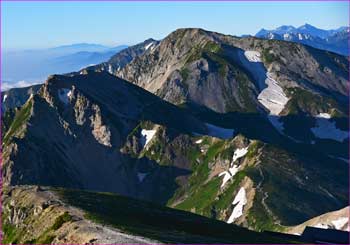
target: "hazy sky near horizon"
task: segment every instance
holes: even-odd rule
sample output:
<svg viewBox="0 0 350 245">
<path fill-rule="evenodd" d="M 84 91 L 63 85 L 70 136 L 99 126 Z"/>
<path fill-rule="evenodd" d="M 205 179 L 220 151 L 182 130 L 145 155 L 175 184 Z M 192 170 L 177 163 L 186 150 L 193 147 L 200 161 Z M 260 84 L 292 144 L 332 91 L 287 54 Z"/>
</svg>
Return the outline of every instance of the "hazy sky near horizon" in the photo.
<svg viewBox="0 0 350 245">
<path fill-rule="evenodd" d="M 75 43 L 97 43 L 112 46 L 124 44 L 131 45 L 142 41 L 148 38 L 162 39 L 168 34 L 178 28 L 189 27 L 198 27 L 231 35 L 254 34 L 262 28 L 272 29 L 282 25 L 293 25 L 297 27 L 307 23 L 323 29 L 331 29 L 349 25 L 349 2 L 328 2 L 1 2 L 1 33 L 3 49 L 19 49 L 44 48 Z"/>
</svg>

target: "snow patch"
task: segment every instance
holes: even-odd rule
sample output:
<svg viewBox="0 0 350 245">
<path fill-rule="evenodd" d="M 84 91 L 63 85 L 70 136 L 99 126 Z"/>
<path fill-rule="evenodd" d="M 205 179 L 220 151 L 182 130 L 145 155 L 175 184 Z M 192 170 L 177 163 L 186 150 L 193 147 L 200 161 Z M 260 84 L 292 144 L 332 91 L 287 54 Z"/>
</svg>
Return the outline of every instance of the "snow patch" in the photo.
<svg viewBox="0 0 350 245">
<path fill-rule="evenodd" d="M 243 208 L 246 203 L 247 203 L 246 192 L 244 188 L 242 186 L 239 191 L 235 197 L 233 202 L 231 203 L 234 205 L 236 205 L 233 210 L 231 215 L 228 220 L 227 223 L 231 224 L 232 223 L 238 218 L 243 215 Z"/>
<path fill-rule="evenodd" d="M 153 42 L 149 43 L 149 44 L 145 46 L 145 50 L 148 50 L 153 44 Z"/>
<path fill-rule="evenodd" d="M 113 74 L 113 68 L 111 64 L 109 64 L 108 68 L 108 72 L 111 74 Z"/>
<path fill-rule="evenodd" d="M 330 227 L 326 224 L 320 223 L 318 225 L 317 223 L 314 227 L 316 228 L 327 229 Z"/>
<path fill-rule="evenodd" d="M 333 226 L 334 224 L 335 229 L 340 230 L 347 224 L 349 223 L 349 218 L 347 217 L 342 217 L 336 220 L 332 221 Z M 349 228 L 348 226 L 348 228 L 347 231 Z"/>
<path fill-rule="evenodd" d="M 259 52 L 255 51 L 245 51 L 244 54 L 249 61 L 252 62 L 261 62 L 261 54 Z"/>
<path fill-rule="evenodd" d="M 316 115 L 317 118 L 321 118 L 330 119 L 331 117 L 331 115 L 327 113 L 318 113 L 320 114 Z"/>
<path fill-rule="evenodd" d="M 244 148 L 236 149 L 233 156 L 232 160 L 231 165 L 238 159 L 246 155 L 248 151 L 248 147 L 246 147 Z"/>
<path fill-rule="evenodd" d="M 156 130 L 150 130 L 142 129 L 141 131 L 142 139 L 141 137 L 141 142 L 143 147 L 147 147 L 146 146 L 151 140 L 154 136 L 156 132 Z"/>
<path fill-rule="evenodd" d="M 221 185 L 221 188 L 223 188 L 226 183 L 238 172 L 239 168 L 239 166 L 235 165 L 234 164 L 232 168 L 231 169 L 230 167 L 228 171 L 221 172 L 219 175 L 219 177 L 224 176 L 223 181 Z"/>
<path fill-rule="evenodd" d="M 330 139 L 342 142 L 349 137 L 349 133 L 350 132 L 341 130 L 336 127 L 336 123 L 329 120 L 330 119 L 330 115 L 326 113 L 320 113 L 320 114 L 316 116 L 316 127 L 311 128 L 312 133 L 318 138 L 323 139 Z"/>
<path fill-rule="evenodd" d="M 330 229 L 343 230 L 349 231 L 349 217 L 341 217 L 336 220 L 331 221 L 331 223 L 330 224 L 320 223 L 317 224 L 313 227 L 324 229 Z M 347 227 L 344 229 L 344 228 L 346 225 Z"/>
<path fill-rule="evenodd" d="M 269 115 L 279 115 L 279 113 L 283 110 L 289 99 L 287 97 L 283 91 L 283 89 L 279 86 L 278 82 L 273 79 L 271 73 L 267 72 L 266 75 L 267 77 L 265 81 L 267 88 L 263 89 L 259 95 L 258 96 L 258 101 L 266 108 L 270 111 Z"/>
<path fill-rule="evenodd" d="M 3 102 L 5 102 L 7 98 L 7 94 L 6 93 L 3 97 Z"/>
<path fill-rule="evenodd" d="M 229 129 L 220 127 L 210 124 L 206 123 L 205 125 L 207 126 L 208 131 L 208 135 L 215 137 L 224 139 L 228 139 L 232 137 L 234 133 L 234 129 Z"/>
<path fill-rule="evenodd" d="M 143 182 L 143 181 L 148 174 L 149 173 L 142 173 L 138 172 L 137 175 L 139 182 Z"/>
<path fill-rule="evenodd" d="M 266 70 L 260 59 L 261 56 L 259 52 L 255 51 L 245 51 L 244 54 L 247 60 L 251 62 L 259 63 L 259 65 L 250 65 L 246 60 L 242 59 L 243 64 L 254 73 L 259 85 L 261 91 L 258 96 L 258 100 L 269 112 L 269 117 L 268 118 L 272 125 L 273 125 L 281 134 L 284 128 L 282 122 L 280 122 L 278 117 L 277 117 L 284 108 L 287 103 L 289 99 L 284 92 L 282 88 L 277 81 L 272 78 L 272 73 L 266 71 Z"/>
<path fill-rule="evenodd" d="M 201 144 L 203 140 L 202 139 L 200 139 L 194 142 L 197 144 Z"/>
<path fill-rule="evenodd" d="M 63 89 L 59 89 L 58 92 L 59 99 L 65 104 L 67 105 L 68 104 L 71 97 L 71 90 L 66 88 L 61 88 Z"/>
<path fill-rule="evenodd" d="M 285 40 L 289 40 L 290 38 L 290 34 L 288 33 L 287 33 L 283 34 L 284 41 Z"/>
<path fill-rule="evenodd" d="M 239 166 L 237 165 L 233 165 L 236 160 L 242 157 L 247 154 L 248 150 L 248 147 L 244 148 L 237 149 L 235 150 L 230 165 L 231 166 L 228 171 L 221 172 L 218 177 L 223 176 L 224 176 L 221 188 L 237 173 L 239 169 Z"/>
</svg>

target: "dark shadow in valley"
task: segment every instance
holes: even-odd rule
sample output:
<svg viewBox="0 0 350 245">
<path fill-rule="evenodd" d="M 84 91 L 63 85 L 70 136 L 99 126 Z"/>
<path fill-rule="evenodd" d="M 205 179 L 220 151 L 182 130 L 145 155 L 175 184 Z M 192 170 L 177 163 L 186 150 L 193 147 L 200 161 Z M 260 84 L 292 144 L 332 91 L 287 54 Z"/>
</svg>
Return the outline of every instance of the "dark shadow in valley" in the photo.
<svg viewBox="0 0 350 245">
<path fill-rule="evenodd" d="M 269 116 L 270 118 L 278 120 L 283 123 L 284 129 L 281 134 L 271 123 L 263 113 L 244 113 L 238 112 L 222 113 L 218 113 L 206 108 L 188 104 L 187 107 L 189 113 L 193 113 L 196 117 L 203 121 L 225 128 L 234 129 L 236 134 L 240 133 L 248 138 L 260 140 L 297 154 L 301 154 L 319 159 L 329 158 L 329 155 L 336 155 L 348 158 L 349 149 L 349 142 L 348 138 L 341 142 L 329 139 L 321 139 L 314 136 L 311 130 L 312 127 L 316 127 L 315 122 L 315 118 L 305 115 Z M 331 121 L 336 123 L 334 124 L 342 130 L 349 130 L 348 118 L 332 118 Z M 332 158 L 335 161 L 341 161 L 336 159 Z"/>
<path fill-rule="evenodd" d="M 174 166 L 163 166 L 155 161 L 145 157 L 139 158 L 134 158 L 127 154 L 123 154 L 124 161 L 128 163 L 132 168 L 131 172 L 136 174 L 130 178 L 133 178 L 132 182 L 135 183 L 135 190 L 134 195 L 130 195 L 130 193 L 123 193 L 126 195 L 131 197 L 156 203 L 165 205 L 171 197 L 172 198 L 176 190 L 180 187 L 176 181 L 176 177 L 190 175 L 192 171 Z"/>
</svg>

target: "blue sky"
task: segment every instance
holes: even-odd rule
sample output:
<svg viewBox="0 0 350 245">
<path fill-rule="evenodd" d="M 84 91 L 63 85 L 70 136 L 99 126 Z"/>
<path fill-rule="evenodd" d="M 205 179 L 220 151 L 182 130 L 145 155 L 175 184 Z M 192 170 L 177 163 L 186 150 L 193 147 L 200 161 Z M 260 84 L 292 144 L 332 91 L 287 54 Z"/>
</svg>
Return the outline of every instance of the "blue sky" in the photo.
<svg viewBox="0 0 350 245">
<path fill-rule="evenodd" d="M 2 2 L 2 47 L 6 49 L 43 48 L 81 42 L 98 43 L 107 45 L 134 44 L 142 41 L 150 37 L 157 39 L 161 39 L 174 30 L 181 27 L 198 27 L 231 35 L 254 34 L 261 28 L 270 29 L 285 24 L 299 26 L 308 23 L 324 29 L 329 29 L 348 25 L 349 17 L 349 2 L 343 2 L 213 2 Z"/>
</svg>

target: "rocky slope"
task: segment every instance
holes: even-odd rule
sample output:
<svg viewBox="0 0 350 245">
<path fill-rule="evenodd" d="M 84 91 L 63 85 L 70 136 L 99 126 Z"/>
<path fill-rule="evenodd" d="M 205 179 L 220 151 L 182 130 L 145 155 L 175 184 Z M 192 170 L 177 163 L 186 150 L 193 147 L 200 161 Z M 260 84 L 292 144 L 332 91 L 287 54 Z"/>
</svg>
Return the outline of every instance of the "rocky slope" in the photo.
<svg viewBox="0 0 350 245">
<path fill-rule="evenodd" d="M 286 231 L 285 226 L 296 225 L 306 220 L 331 210 L 339 209 L 347 205 L 348 176 L 347 171 L 348 166 L 345 162 L 316 154 L 308 155 L 300 152 L 296 153 L 286 151 L 276 146 L 255 140 L 251 140 L 241 135 L 226 140 L 205 136 L 197 136 L 183 135 L 163 127 L 158 127 L 151 141 L 143 151 L 135 151 L 132 146 L 136 136 L 130 136 L 123 151 L 141 158 L 145 157 L 153 159 L 163 166 L 174 166 L 192 170 L 191 175 L 177 177 L 178 188 L 175 194 L 168 202 L 169 206 L 244 226 L 256 230 L 269 230 Z M 316 206 L 314 205 L 316 200 L 323 200 Z M 242 203 L 238 206 L 236 201 L 241 199 Z M 147 176 L 143 183 L 147 184 Z M 294 196 L 289 195 L 292 191 Z"/>
<path fill-rule="evenodd" d="M 229 118 L 231 113 L 236 113 L 235 120 L 244 121 L 246 117 L 259 118 L 262 114 L 281 136 L 290 138 L 299 143 L 315 144 L 321 149 L 330 149 L 330 155 L 337 157 L 347 158 L 348 152 L 348 119 L 349 61 L 343 56 L 294 43 L 272 40 L 263 40 L 252 37 L 244 38 L 239 38 L 206 31 L 201 29 L 179 29 L 169 35 L 164 39 L 151 51 L 138 56 L 122 69 L 111 72 L 139 86 L 174 104 L 188 108 L 200 114 L 202 119 L 210 118 L 221 126 L 229 127 L 234 122 L 221 120 L 223 114 Z"/>
<path fill-rule="evenodd" d="M 257 106 L 254 102 L 255 96 L 267 86 L 261 83 L 257 77 L 261 71 L 251 70 L 260 65 L 243 54 L 247 51 L 260 52 L 260 61 L 265 71 L 270 73 L 273 78 L 278 80 L 278 84 L 286 94 L 286 89 L 297 87 L 317 94 L 326 90 L 333 99 L 340 99 L 347 95 L 349 85 L 347 81 L 348 67 L 348 62 L 344 57 L 310 48 L 301 45 L 285 42 L 272 41 L 253 38 L 239 38 L 206 31 L 199 29 L 179 29 L 163 39 L 156 48 L 137 57 L 129 64 L 118 72 L 116 70 L 117 75 L 146 89 L 176 104 L 180 104 L 185 102 L 192 103 L 211 109 L 217 112 L 246 111 L 255 111 Z M 250 60 L 250 67 L 245 66 Z M 213 91 L 210 95 L 207 91 Z M 215 95 L 219 98 L 211 98 Z"/>
</svg>

